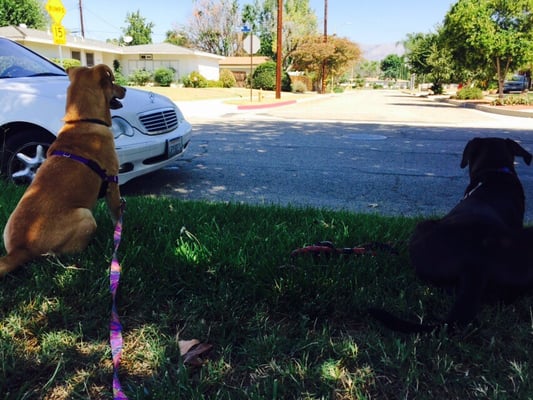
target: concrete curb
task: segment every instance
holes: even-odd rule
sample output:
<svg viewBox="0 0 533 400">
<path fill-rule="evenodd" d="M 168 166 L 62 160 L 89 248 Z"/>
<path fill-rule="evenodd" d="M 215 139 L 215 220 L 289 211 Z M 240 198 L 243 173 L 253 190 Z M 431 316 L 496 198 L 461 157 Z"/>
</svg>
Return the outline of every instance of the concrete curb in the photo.
<svg viewBox="0 0 533 400">
<path fill-rule="evenodd" d="M 285 101 L 282 101 L 274 103 L 259 104 L 255 105 L 256 104 L 244 105 L 239 105 L 237 106 L 237 110 L 249 110 L 260 109 L 277 107 L 289 105 L 297 103 L 297 100 L 289 100 Z"/>
<path fill-rule="evenodd" d="M 475 109 L 485 112 L 502 115 L 509 116 L 527 118 L 533 118 L 533 108 L 531 111 L 527 111 L 507 109 L 502 106 L 491 106 L 482 104 L 465 102 L 463 101 L 450 99 L 443 98 L 445 99 L 438 99 L 438 101 L 442 101 L 448 103 L 461 107 Z"/>
</svg>

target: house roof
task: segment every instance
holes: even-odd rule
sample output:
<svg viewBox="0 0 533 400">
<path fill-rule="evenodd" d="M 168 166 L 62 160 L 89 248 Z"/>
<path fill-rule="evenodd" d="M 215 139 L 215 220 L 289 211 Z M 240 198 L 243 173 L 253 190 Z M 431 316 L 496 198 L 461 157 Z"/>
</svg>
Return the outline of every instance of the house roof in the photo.
<svg viewBox="0 0 533 400">
<path fill-rule="evenodd" d="M 140 54 L 144 53 L 155 54 L 175 54 L 188 55 L 208 57 L 222 59 L 225 57 L 209 53 L 200 51 L 187 48 L 169 43 L 163 42 L 165 43 L 151 44 L 137 45 L 127 46 L 121 47 L 122 54 Z"/>
<path fill-rule="evenodd" d="M 24 44 L 25 41 L 29 41 L 35 43 L 53 44 L 53 39 L 51 31 L 44 31 L 18 26 L 6 26 L 4 27 L 0 27 L 0 36 L 6 37 L 10 39 Z M 121 53 L 121 47 L 111 43 L 88 39 L 73 35 L 67 33 L 67 43 L 70 47 L 84 49 L 96 50 L 104 52 Z"/>
<path fill-rule="evenodd" d="M 179 46 L 168 43 L 149 44 L 129 46 L 119 46 L 115 44 L 91 39 L 84 38 L 74 35 L 67 34 L 67 45 L 72 48 L 88 49 L 117 54 L 140 54 L 144 53 L 151 54 L 173 54 L 198 56 L 222 60 L 225 57 Z M 51 31 L 44 31 L 18 26 L 6 26 L 0 28 L 0 35 L 23 44 L 25 41 L 37 43 L 53 44 L 53 39 Z"/>
</svg>

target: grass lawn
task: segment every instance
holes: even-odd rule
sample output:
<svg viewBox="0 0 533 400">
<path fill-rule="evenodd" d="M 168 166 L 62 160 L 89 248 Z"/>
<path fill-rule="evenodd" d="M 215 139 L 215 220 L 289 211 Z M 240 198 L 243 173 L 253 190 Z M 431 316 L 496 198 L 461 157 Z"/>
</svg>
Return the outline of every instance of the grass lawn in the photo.
<svg viewBox="0 0 533 400">
<path fill-rule="evenodd" d="M 276 100 L 274 91 L 262 91 L 254 89 L 251 93 L 250 88 L 196 88 L 174 87 L 145 87 L 135 87 L 138 89 L 150 91 L 164 95 L 170 98 L 174 101 L 187 101 L 217 99 L 225 99 L 226 103 L 239 105 L 244 104 L 274 103 L 276 102 L 306 98 L 317 96 L 314 92 L 303 93 L 281 92 L 281 98 Z"/>
<path fill-rule="evenodd" d="M 389 332 L 367 316 L 366 307 L 376 304 L 402 316 L 441 317 L 447 312 L 452 300 L 444 292 L 425 286 L 413 277 L 405 246 L 416 220 L 321 210 L 182 201 L 167 198 L 129 197 L 119 256 L 123 270 L 117 305 L 124 328 L 124 354 L 119 376 L 129 399 L 520 399 L 531 399 L 533 392 L 533 324 L 530 298 L 514 304 L 484 308 L 478 328 L 455 334 L 405 335 Z M 88 249 L 78 256 L 40 259 L 3 278 L 0 283 L 0 399 L 111 399 L 112 370 L 108 328 L 111 302 L 108 273 L 112 250 L 113 227 L 101 202 L 94 212 L 100 228 Z M 316 259 L 308 255 L 291 260 L 290 251 L 320 240 L 330 240 L 341 248 L 374 241 L 390 243 L 400 252 L 379 251 L 373 256 Z M 202 367 L 184 366 L 176 341 L 196 339 L 214 346 Z M 0 221 L 2 227 L 23 190 L 1 182 Z"/>
</svg>

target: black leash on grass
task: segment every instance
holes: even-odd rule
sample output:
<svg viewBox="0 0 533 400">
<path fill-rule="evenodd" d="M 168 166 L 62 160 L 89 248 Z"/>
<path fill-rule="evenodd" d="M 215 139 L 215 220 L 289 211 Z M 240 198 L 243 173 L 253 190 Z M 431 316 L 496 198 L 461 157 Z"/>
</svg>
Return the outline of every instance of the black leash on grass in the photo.
<svg viewBox="0 0 533 400">
<path fill-rule="evenodd" d="M 395 255 L 398 255 L 398 251 L 391 245 L 387 243 L 375 242 L 371 242 L 353 247 L 347 247 L 339 248 L 335 247 L 333 243 L 329 241 L 320 241 L 313 245 L 307 246 L 293 250 L 290 255 L 292 259 L 300 256 L 307 255 L 311 255 L 316 258 L 324 257 L 328 258 L 332 256 L 352 256 L 350 255 L 360 256 L 367 255 L 372 256 L 376 256 L 378 252 L 384 252 Z"/>
</svg>

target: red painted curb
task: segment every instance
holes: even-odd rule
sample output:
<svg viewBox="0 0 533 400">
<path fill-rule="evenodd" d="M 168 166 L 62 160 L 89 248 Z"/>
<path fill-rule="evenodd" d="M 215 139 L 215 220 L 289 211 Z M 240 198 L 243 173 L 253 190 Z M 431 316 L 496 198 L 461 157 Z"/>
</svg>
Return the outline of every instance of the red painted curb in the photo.
<svg viewBox="0 0 533 400">
<path fill-rule="evenodd" d="M 288 105 L 293 104 L 294 104 L 298 101 L 295 100 L 287 100 L 289 101 L 277 102 L 279 103 L 274 103 L 251 105 L 241 105 L 237 106 L 238 111 L 239 110 L 247 110 L 258 109 L 275 107 Z"/>
</svg>

